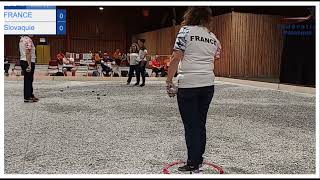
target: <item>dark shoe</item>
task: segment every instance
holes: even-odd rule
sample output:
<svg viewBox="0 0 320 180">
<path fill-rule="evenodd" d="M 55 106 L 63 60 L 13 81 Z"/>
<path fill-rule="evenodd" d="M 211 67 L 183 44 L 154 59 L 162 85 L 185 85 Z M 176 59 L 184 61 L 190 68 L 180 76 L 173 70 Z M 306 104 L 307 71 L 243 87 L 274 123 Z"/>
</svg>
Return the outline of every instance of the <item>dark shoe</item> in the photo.
<svg viewBox="0 0 320 180">
<path fill-rule="evenodd" d="M 199 169 L 199 166 L 194 166 L 186 164 L 186 165 L 183 166 L 178 168 L 178 171 L 195 171 Z"/>
<path fill-rule="evenodd" d="M 39 100 L 39 98 L 33 97 L 30 99 L 34 102 L 38 102 Z"/>
<path fill-rule="evenodd" d="M 140 83 L 135 83 L 134 86 L 138 86 L 139 84 Z"/>
<path fill-rule="evenodd" d="M 130 83 L 128 82 L 125 84 L 130 85 Z"/>
<path fill-rule="evenodd" d="M 143 83 L 139 86 L 142 87 L 146 85 Z"/>
</svg>

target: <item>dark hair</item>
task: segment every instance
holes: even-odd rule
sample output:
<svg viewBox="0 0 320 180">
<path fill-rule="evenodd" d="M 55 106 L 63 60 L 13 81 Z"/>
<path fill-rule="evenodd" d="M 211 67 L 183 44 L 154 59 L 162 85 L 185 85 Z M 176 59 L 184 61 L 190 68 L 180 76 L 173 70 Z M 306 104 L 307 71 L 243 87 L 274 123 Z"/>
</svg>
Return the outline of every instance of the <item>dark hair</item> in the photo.
<svg viewBox="0 0 320 180">
<path fill-rule="evenodd" d="M 133 43 L 130 48 L 130 53 L 138 53 L 139 49 L 138 45 L 135 43 Z M 134 52 L 132 48 L 134 46 L 136 48 Z"/>
<path fill-rule="evenodd" d="M 142 41 L 140 42 L 145 43 L 145 39 L 139 39 L 139 41 Z"/>
<path fill-rule="evenodd" d="M 141 41 L 143 44 L 142 48 L 141 46 L 140 48 L 141 50 L 145 50 L 146 48 L 144 44 L 145 43 L 145 39 L 140 39 L 137 41 Z"/>
<path fill-rule="evenodd" d="M 189 7 L 185 13 L 183 18 L 184 18 L 183 22 L 181 24 L 182 26 L 189 25 L 198 25 L 209 26 L 209 23 L 212 15 L 212 11 L 210 7 Z"/>
</svg>

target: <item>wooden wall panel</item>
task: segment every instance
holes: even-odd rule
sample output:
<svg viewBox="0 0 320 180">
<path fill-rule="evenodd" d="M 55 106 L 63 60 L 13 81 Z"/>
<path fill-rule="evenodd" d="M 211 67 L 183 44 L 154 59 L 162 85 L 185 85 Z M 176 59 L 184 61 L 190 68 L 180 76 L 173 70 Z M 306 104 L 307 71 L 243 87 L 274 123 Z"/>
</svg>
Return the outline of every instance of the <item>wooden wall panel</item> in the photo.
<svg viewBox="0 0 320 180">
<path fill-rule="evenodd" d="M 146 43 L 145 44 L 149 52 L 149 54 L 153 55 L 157 54 L 166 55 L 170 55 L 172 54 L 172 50 L 176 35 L 179 30 L 179 26 L 175 26 L 177 27 L 170 27 L 157 30 L 134 35 L 132 38 L 132 42 L 137 42 L 138 39 L 146 39 Z"/>
<path fill-rule="evenodd" d="M 14 59 L 18 59 L 19 57 L 19 43 L 20 37 L 18 36 L 7 35 L 5 36 L 4 37 L 4 55 L 10 59 L 8 60 Z"/>
<path fill-rule="evenodd" d="M 4 36 L 5 44 L 4 48 L 5 52 L 5 56 L 11 58 L 18 59 L 20 55 L 19 52 L 19 44 L 20 36 Z M 66 40 L 64 36 L 41 36 L 46 38 L 48 42 L 48 45 L 50 45 L 50 50 L 51 58 L 55 58 L 55 55 L 61 51 L 64 51 L 66 48 L 65 40 L 66 42 Z M 35 37 L 32 38 L 34 42 L 35 45 L 39 44 L 39 40 L 40 36 L 35 36 Z"/>
<path fill-rule="evenodd" d="M 262 15 L 245 13 L 239 13 L 233 12 L 231 13 L 213 17 L 211 26 L 211 30 L 221 42 L 222 50 L 221 59 L 215 62 L 215 73 L 218 76 L 233 77 L 279 77 L 280 71 L 281 56 L 283 44 L 283 36 L 279 27 L 281 16 Z M 152 54 L 171 54 L 173 45 L 176 35 L 180 28 L 180 26 L 176 26 L 135 35 L 132 39 L 134 41 L 139 38 L 145 38 L 147 42 L 146 44 L 151 55 Z"/>
<path fill-rule="evenodd" d="M 217 37 L 220 41 L 223 47 L 222 55 L 220 60 L 215 62 L 215 73 L 220 76 L 229 76 L 229 60 L 231 56 L 229 49 L 231 48 L 230 40 L 231 36 L 231 14 L 224 14 L 226 15 L 215 16 L 212 22 L 212 31 Z M 157 54 L 166 55 L 171 55 L 176 36 L 179 31 L 181 26 L 177 25 L 178 26 L 165 28 L 159 30 L 138 34 L 133 36 L 132 40 L 134 43 L 137 39 L 142 38 L 146 39 L 146 45 L 150 54 L 153 55 Z"/>
<path fill-rule="evenodd" d="M 48 42 L 50 46 L 50 50 L 51 58 L 55 58 L 56 54 L 59 54 L 57 53 L 61 52 L 65 51 L 66 47 L 66 42 L 65 44 L 66 38 L 63 36 L 59 36 L 57 37 L 47 37 Z"/>
<path fill-rule="evenodd" d="M 231 42 L 232 46 L 231 69 L 231 76 L 236 77 L 279 77 L 280 71 L 281 56 L 283 44 L 283 36 L 278 26 L 280 24 L 281 16 L 262 15 L 232 12 L 232 35 Z"/>
<path fill-rule="evenodd" d="M 228 77 L 230 74 L 230 60 L 232 55 L 231 50 L 231 27 L 230 29 L 231 23 L 231 13 L 227 14 L 226 14 L 214 17 L 211 23 L 211 30 L 216 36 L 219 41 L 220 41 L 222 48 L 221 58 L 220 59 L 215 61 L 215 69 L 214 71 L 216 76 L 223 76 Z"/>
</svg>

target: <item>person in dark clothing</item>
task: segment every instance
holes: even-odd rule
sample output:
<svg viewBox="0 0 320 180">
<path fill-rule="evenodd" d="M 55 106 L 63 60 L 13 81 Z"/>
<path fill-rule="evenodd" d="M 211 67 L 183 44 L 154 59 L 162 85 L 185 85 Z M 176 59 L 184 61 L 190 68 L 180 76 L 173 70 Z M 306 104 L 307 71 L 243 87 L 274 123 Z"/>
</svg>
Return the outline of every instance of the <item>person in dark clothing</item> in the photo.
<svg viewBox="0 0 320 180">
<path fill-rule="evenodd" d="M 20 65 L 22 69 L 24 76 L 24 102 L 37 102 L 39 99 L 34 96 L 33 91 L 34 69 L 35 71 L 35 61 L 36 57 L 35 52 L 35 47 L 30 34 L 29 36 L 23 35 L 20 39 L 19 45 L 20 55 Z"/>
<path fill-rule="evenodd" d="M 9 76 L 10 63 L 8 62 L 7 58 L 4 58 L 4 67 L 5 73 L 3 73 L 7 76 Z"/>
<path fill-rule="evenodd" d="M 139 85 L 140 81 L 140 74 L 142 77 L 142 84 L 140 85 L 141 87 L 145 86 L 145 82 L 146 70 L 145 70 L 147 59 L 146 61 L 146 57 L 148 53 L 146 48 L 144 44 L 145 42 L 145 40 L 143 39 L 139 39 L 138 42 L 139 48 L 140 48 L 138 57 L 137 59 L 139 63 L 138 66 L 138 70 L 139 68 L 137 75 L 137 83 L 134 85 Z"/>
</svg>

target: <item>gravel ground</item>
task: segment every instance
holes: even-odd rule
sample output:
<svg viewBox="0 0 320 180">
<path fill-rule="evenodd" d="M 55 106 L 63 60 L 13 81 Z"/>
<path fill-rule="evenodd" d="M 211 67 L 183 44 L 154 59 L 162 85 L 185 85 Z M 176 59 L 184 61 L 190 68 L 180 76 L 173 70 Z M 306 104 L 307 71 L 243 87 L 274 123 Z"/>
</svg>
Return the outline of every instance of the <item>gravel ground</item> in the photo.
<svg viewBox="0 0 320 180">
<path fill-rule="evenodd" d="M 186 158 L 186 150 L 183 127 L 178 110 L 176 98 L 167 98 L 163 81 L 148 81 L 145 87 L 134 87 L 125 85 L 125 82 L 113 81 L 104 82 L 54 81 L 38 81 L 34 83 L 35 93 L 42 99 L 37 103 L 23 103 L 23 81 L 5 81 L 4 103 L 5 137 L 5 174 L 161 174 L 164 167 L 168 164 Z M 226 174 L 315 174 L 316 169 L 315 128 L 315 96 L 296 93 L 283 92 L 240 85 L 217 82 L 214 97 L 208 113 L 207 130 L 207 145 L 205 155 L 205 161 L 215 164 L 223 168 Z M 172 167 L 170 171 L 175 172 L 177 167 Z"/>
</svg>

